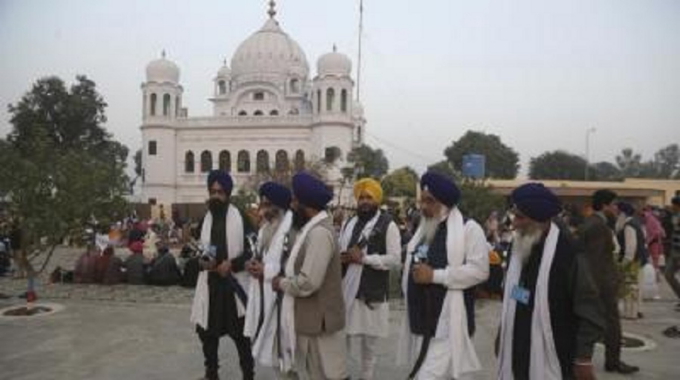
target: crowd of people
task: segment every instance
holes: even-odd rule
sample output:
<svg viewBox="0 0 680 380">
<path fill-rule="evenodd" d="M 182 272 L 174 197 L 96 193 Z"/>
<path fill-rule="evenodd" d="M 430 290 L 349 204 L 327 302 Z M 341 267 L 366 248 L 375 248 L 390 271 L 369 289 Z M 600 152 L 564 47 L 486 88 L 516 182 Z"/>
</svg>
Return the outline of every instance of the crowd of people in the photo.
<svg viewBox="0 0 680 380">
<path fill-rule="evenodd" d="M 219 338 L 228 334 L 235 342 L 244 379 L 253 378 L 256 364 L 273 368 L 279 378 L 324 379 L 349 379 L 348 358 L 355 357 L 360 365 L 358 378 L 369 379 L 376 377 L 376 343 L 389 334 L 389 273 L 401 273 L 401 288 L 406 306 L 395 351 L 397 364 L 407 367 L 410 379 L 458 379 L 483 368 L 471 339 L 475 331 L 475 290 L 499 288 L 503 302 L 497 339 L 498 379 L 595 379 L 592 356 L 595 342 L 605 340 L 605 371 L 629 374 L 640 369 L 621 361 L 621 331 L 619 309 L 622 268 L 630 272 L 649 265 L 661 267 L 662 220 L 655 219 L 657 210 L 645 209 L 640 213 L 610 190 L 599 190 L 592 195 L 592 212 L 581 218 L 567 212 L 556 195 L 540 183 L 529 183 L 515 189 L 510 196 L 511 206 L 507 214 L 495 213 L 482 226 L 459 211 L 460 191 L 453 180 L 430 171 L 420 178 L 419 217 L 410 230 L 381 207 L 383 196 L 380 182 L 365 178 L 354 183 L 355 214 L 338 223 L 327 207 L 334 194 L 318 179 L 304 172 L 294 175 L 291 188 L 270 181 L 261 186 L 256 239 L 248 236 L 238 210 L 229 203 L 233 183 L 228 173 L 214 171 L 208 176 L 209 208 L 201 228 L 200 243 L 206 248 L 199 261 L 199 273 L 191 316 L 204 350 L 205 379 L 219 379 Z M 675 198 L 669 236 L 679 241 L 680 198 Z M 672 243 L 667 258 L 666 273 L 674 272 L 680 244 Z"/>
<path fill-rule="evenodd" d="M 230 202 L 233 183 L 229 173 L 212 170 L 207 178 L 208 211 L 192 233 L 183 234 L 160 223 L 126 221 L 107 236 L 96 237 L 77 261 L 72 272 L 57 268 L 52 280 L 78 283 L 176 285 L 196 287 L 190 317 L 202 346 L 206 380 L 219 379 L 219 339 L 228 334 L 237 347 L 243 379 L 253 379 L 257 365 L 273 368 L 280 379 L 349 379 L 348 358 L 357 358 L 360 379 L 376 378 L 377 343 L 389 335 L 390 275 L 400 274 L 400 288 L 406 307 L 394 352 L 397 364 L 408 368 L 409 379 L 459 379 L 482 369 L 472 338 L 475 332 L 475 299 L 482 294 L 503 299 L 496 342 L 497 379 L 595 379 L 592 356 L 595 342 L 605 342 L 605 371 L 628 374 L 640 369 L 621 360 L 621 330 L 619 301 L 622 297 L 636 306 L 634 318 L 643 317 L 639 305 L 643 298 L 659 298 L 658 284 L 664 277 L 680 299 L 680 285 L 676 276 L 680 268 L 680 197 L 674 198 L 670 209 L 634 206 L 604 188 L 593 193 L 586 213 L 562 203 L 555 194 L 540 183 L 528 183 L 513 190 L 507 210 L 494 212 L 481 224 L 460 211 L 461 193 L 453 179 L 431 171 L 421 176 L 419 207 L 404 220 L 385 209 L 381 183 L 368 177 L 354 183 L 355 210 L 331 213 L 332 191 L 320 180 L 304 171 L 293 176 L 291 188 L 269 181 L 259 187 L 259 205 L 244 214 Z M 170 243 L 186 243 L 177 256 L 170 252 Z M 670 337 L 680 336 L 677 325 L 664 332 Z M 128 251 L 118 258 L 115 249 Z"/>
</svg>

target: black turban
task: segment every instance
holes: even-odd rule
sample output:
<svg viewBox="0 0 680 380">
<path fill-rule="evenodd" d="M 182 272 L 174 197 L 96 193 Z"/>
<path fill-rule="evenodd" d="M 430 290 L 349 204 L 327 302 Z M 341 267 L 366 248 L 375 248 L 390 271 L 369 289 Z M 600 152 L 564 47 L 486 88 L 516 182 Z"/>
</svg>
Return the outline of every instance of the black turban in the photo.
<svg viewBox="0 0 680 380">
<path fill-rule="evenodd" d="M 291 197 L 291 193 L 289 189 L 282 185 L 275 182 L 270 182 L 265 183 L 260 187 L 259 192 L 260 197 L 266 197 L 270 202 L 279 207 L 283 209 L 287 209 L 290 207 Z"/>
<path fill-rule="evenodd" d="M 207 180 L 207 185 L 209 189 L 216 181 L 220 184 L 226 195 L 230 195 L 232 191 L 233 186 L 233 182 L 231 176 L 227 172 L 220 170 L 212 170 L 209 174 Z"/>
<path fill-rule="evenodd" d="M 452 180 L 441 174 L 431 171 L 427 171 L 422 177 L 420 183 L 421 190 L 427 190 L 440 202 L 450 208 L 457 204 L 460 200 L 461 194 L 460 190 Z"/>
<path fill-rule="evenodd" d="M 511 197 L 512 201 L 516 208 L 529 218 L 539 222 L 544 222 L 549 220 L 558 214 L 562 209 L 561 203 L 555 194 L 541 183 L 528 183 L 513 190 Z"/>
<path fill-rule="evenodd" d="M 300 172 L 295 175 L 292 180 L 292 184 L 293 192 L 299 203 L 318 210 L 323 210 L 333 197 L 333 194 L 322 181 L 308 173 L 304 172 Z"/>
</svg>

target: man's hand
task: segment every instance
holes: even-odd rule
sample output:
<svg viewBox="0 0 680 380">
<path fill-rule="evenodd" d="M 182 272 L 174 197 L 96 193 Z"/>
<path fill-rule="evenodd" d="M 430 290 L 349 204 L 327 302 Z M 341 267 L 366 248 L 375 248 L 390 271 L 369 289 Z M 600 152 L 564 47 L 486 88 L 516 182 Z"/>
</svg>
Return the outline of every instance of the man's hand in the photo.
<svg viewBox="0 0 680 380">
<path fill-rule="evenodd" d="M 596 380 L 594 372 L 594 368 L 592 362 L 589 360 L 581 359 L 577 359 L 574 363 L 573 368 L 574 378 L 577 380 Z"/>
<path fill-rule="evenodd" d="M 262 278 L 264 270 L 264 266 L 263 263 L 258 260 L 249 260 L 246 264 L 246 270 L 254 277 L 260 279 Z"/>
<path fill-rule="evenodd" d="M 363 257 L 364 255 L 363 251 L 359 247 L 355 246 L 348 250 L 349 260 L 350 263 L 358 264 L 362 264 Z"/>
<path fill-rule="evenodd" d="M 224 260 L 223 262 L 216 267 L 215 271 L 222 277 L 226 277 L 231 271 L 231 261 L 229 260 Z"/>
<path fill-rule="evenodd" d="M 421 284 L 423 285 L 432 283 L 433 279 L 433 268 L 426 264 L 415 264 L 412 270 L 413 277 L 416 284 Z"/>
<path fill-rule="evenodd" d="M 216 260 L 213 258 L 208 259 L 210 260 L 206 260 L 201 258 L 200 260 L 199 258 L 199 263 L 202 269 L 204 270 L 211 271 L 215 270 L 216 264 Z"/>
<path fill-rule="evenodd" d="M 283 290 L 280 288 L 280 281 L 284 278 L 281 276 L 277 276 L 272 279 L 272 289 L 275 291 L 279 291 Z"/>
<path fill-rule="evenodd" d="M 341 263 L 343 264 L 347 264 L 351 263 L 351 254 L 350 256 L 349 252 L 341 252 Z"/>
</svg>

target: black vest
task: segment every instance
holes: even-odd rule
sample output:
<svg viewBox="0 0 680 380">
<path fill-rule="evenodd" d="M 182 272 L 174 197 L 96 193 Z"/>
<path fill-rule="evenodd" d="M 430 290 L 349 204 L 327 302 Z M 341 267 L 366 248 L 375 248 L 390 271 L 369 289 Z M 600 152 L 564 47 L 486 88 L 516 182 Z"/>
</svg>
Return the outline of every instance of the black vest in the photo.
<svg viewBox="0 0 680 380">
<path fill-rule="evenodd" d="M 408 288 L 407 298 L 410 328 L 411 332 L 417 335 L 434 336 L 436 332 L 438 322 L 442 309 L 444 300 L 447 292 L 447 288 L 441 285 L 432 283 L 425 285 L 416 284 L 413 279 L 413 275 L 409 272 L 407 284 Z M 448 261 L 446 245 L 447 231 L 447 224 L 445 220 L 438 225 L 438 227 L 432 242 L 427 251 L 427 264 L 434 269 L 439 269 L 444 268 L 448 265 Z"/>
<path fill-rule="evenodd" d="M 377 303 L 386 302 L 388 297 L 389 283 L 389 271 L 375 269 L 370 266 L 364 265 L 357 294 L 357 299 L 363 300 L 370 308 L 372 303 Z M 391 216 L 385 212 L 381 212 L 368 238 L 367 249 L 367 254 L 371 254 L 386 255 L 386 235 L 389 225 L 392 221 Z"/>
<path fill-rule="evenodd" d="M 617 239 L 621 248 L 619 260 L 622 260 L 625 254 L 625 227 L 630 226 L 635 230 L 636 236 L 637 245 L 634 260 L 643 265 L 647 264 L 648 258 L 648 253 L 646 244 L 646 240 L 641 226 L 639 222 L 636 218 L 632 218 L 627 221 L 622 229 L 617 234 Z"/>
</svg>

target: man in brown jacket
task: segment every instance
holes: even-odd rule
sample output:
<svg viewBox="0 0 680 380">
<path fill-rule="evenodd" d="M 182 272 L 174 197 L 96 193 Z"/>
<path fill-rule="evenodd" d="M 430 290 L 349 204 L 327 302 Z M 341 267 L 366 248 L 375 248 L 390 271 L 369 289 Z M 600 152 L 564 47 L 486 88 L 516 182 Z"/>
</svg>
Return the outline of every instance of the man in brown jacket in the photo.
<svg viewBox="0 0 680 380">
<path fill-rule="evenodd" d="M 274 278 L 272 282 L 273 289 L 284 291 L 283 313 L 294 315 L 295 343 L 296 347 L 295 362 L 296 373 L 303 379 L 343 379 L 347 377 L 346 362 L 345 327 L 345 313 L 341 285 L 341 262 L 331 216 L 324 209 L 333 196 L 322 181 L 306 173 L 302 172 L 295 175 L 292 182 L 293 196 L 291 207 L 294 213 L 293 224 L 299 231 L 289 255 L 284 276 Z M 286 300 L 292 301 L 292 307 L 287 309 Z"/>
<path fill-rule="evenodd" d="M 628 365 L 620 360 L 621 350 L 621 327 L 618 306 L 619 274 L 616 265 L 618 254 L 613 229 L 607 224 L 617 216 L 618 210 L 615 201 L 617 194 L 609 190 L 597 190 L 592 197 L 592 205 L 594 213 L 586 219 L 579 232 L 579 236 L 583 244 L 592 271 L 592 276 L 598 288 L 602 305 L 604 306 L 605 328 L 604 340 L 606 349 L 605 354 L 605 368 L 607 372 L 615 372 L 626 374 L 637 372 L 640 368 Z"/>
</svg>

